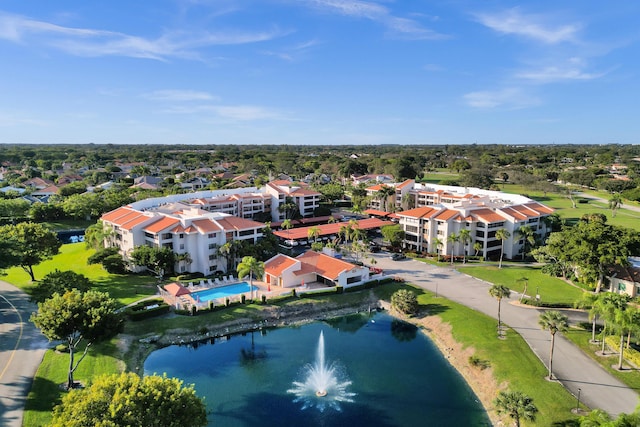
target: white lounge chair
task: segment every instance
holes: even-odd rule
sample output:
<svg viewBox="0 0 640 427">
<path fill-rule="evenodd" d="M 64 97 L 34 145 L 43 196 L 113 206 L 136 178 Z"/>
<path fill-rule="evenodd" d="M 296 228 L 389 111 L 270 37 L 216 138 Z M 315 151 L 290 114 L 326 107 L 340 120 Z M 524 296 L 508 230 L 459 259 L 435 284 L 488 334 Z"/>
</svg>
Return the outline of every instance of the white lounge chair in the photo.
<svg viewBox="0 0 640 427">
<path fill-rule="evenodd" d="M 203 287 L 205 286 L 205 284 L 204 280 L 201 280 L 200 282 L 200 286 Z"/>
<path fill-rule="evenodd" d="M 215 278 L 214 283 L 215 281 L 215 284 L 219 286 L 224 284 L 220 281 L 220 279 L 219 278 Z"/>
</svg>

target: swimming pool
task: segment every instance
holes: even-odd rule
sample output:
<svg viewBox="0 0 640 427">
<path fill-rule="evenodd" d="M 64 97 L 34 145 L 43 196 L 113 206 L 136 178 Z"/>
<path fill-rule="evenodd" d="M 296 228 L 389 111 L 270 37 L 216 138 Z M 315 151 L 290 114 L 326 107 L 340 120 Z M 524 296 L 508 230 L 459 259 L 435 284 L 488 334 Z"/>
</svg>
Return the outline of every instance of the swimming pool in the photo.
<svg viewBox="0 0 640 427">
<path fill-rule="evenodd" d="M 206 290 L 194 292 L 190 295 L 195 299 L 201 302 L 206 302 L 217 299 L 222 298 L 233 296 L 245 293 L 252 291 L 248 282 L 240 282 L 235 284 Z M 257 290 L 257 286 L 253 286 L 253 290 Z"/>
</svg>

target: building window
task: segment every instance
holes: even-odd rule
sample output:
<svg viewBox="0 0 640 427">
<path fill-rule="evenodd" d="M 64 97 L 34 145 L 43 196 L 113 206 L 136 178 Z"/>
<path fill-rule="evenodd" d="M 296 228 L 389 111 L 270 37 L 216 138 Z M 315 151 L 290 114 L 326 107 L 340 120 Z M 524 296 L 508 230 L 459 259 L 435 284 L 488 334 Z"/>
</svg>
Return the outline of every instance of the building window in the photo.
<svg viewBox="0 0 640 427">
<path fill-rule="evenodd" d="M 184 233 L 180 233 L 179 236 L 180 239 L 183 239 L 184 237 Z"/>
<path fill-rule="evenodd" d="M 172 234 L 170 233 L 166 233 L 162 234 L 162 239 L 165 240 L 170 239 L 172 238 Z"/>
<path fill-rule="evenodd" d="M 215 254 L 210 254 L 209 256 L 209 260 L 215 260 L 217 257 L 217 255 Z"/>
<path fill-rule="evenodd" d="M 180 244 L 180 250 L 184 250 L 184 246 L 186 246 L 184 244 Z"/>
<path fill-rule="evenodd" d="M 208 238 L 214 238 L 216 237 L 216 233 L 209 233 L 208 236 Z"/>
<path fill-rule="evenodd" d="M 214 243 L 210 244 L 209 243 L 209 248 L 210 250 L 215 249 L 217 245 Z"/>
</svg>

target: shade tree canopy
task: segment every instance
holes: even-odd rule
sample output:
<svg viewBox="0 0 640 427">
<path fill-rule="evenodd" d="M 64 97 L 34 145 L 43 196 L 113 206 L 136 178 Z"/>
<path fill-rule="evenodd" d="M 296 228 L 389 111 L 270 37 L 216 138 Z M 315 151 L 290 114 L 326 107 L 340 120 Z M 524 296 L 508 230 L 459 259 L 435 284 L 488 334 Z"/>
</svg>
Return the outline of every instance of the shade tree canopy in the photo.
<svg viewBox="0 0 640 427">
<path fill-rule="evenodd" d="M 4 246 L 4 254 L 0 256 L 1 261 L 5 267 L 12 266 L 19 266 L 29 275 L 32 281 L 36 280 L 33 270 L 33 266 L 53 257 L 57 254 L 62 244 L 57 238 L 56 234 L 40 224 L 29 222 L 12 225 L 7 225 L 0 227 L 0 246 Z"/>
<path fill-rule="evenodd" d="M 86 292 L 91 288 L 92 284 L 88 278 L 83 275 L 69 270 L 63 272 L 57 269 L 44 276 L 31 291 L 31 299 L 36 302 L 43 302 L 47 299 L 53 296 L 54 292 L 63 295 L 67 290 L 76 289 L 81 292 Z"/>
<path fill-rule="evenodd" d="M 121 426 L 142 427 L 180 427 L 185 426 L 202 427 L 207 425 L 206 408 L 201 398 L 196 395 L 193 386 L 183 386 L 182 381 L 164 376 L 152 375 L 141 378 L 132 372 L 95 377 L 90 387 L 80 390 L 73 390 L 63 397 L 62 403 L 54 408 L 51 427 L 117 427 Z"/>
<path fill-rule="evenodd" d="M 72 289 L 62 294 L 55 293 L 52 297 L 38 304 L 38 311 L 31 316 L 31 320 L 50 341 L 63 340 L 68 346 L 70 358 L 67 381 L 67 389 L 74 388 L 74 373 L 80 363 L 86 355 L 91 345 L 96 342 L 113 337 L 122 330 L 122 318 L 116 311 L 117 303 L 106 293 L 90 290 L 84 293 L 76 289 Z M 75 361 L 75 354 L 81 344 L 85 344 L 84 351 L 79 360 Z"/>
<path fill-rule="evenodd" d="M 628 257 L 640 254 L 640 233 L 630 229 L 607 224 L 605 215 L 594 214 L 583 217 L 574 227 L 564 227 L 561 231 L 550 234 L 546 246 L 535 251 L 536 260 L 541 261 L 559 263 L 566 275 L 566 268 L 571 268 L 577 277 L 584 282 L 594 286 L 596 293 L 600 291 L 604 283 L 604 279 L 609 268 L 614 265 L 628 266 Z"/>
</svg>

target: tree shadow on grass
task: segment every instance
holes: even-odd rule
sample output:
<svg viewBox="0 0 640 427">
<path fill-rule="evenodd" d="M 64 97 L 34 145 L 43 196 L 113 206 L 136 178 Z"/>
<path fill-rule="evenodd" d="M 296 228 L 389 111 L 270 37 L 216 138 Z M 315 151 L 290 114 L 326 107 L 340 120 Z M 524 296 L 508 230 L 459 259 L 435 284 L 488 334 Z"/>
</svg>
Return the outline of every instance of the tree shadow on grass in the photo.
<svg viewBox="0 0 640 427">
<path fill-rule="evenodd" d="M 111 297 L 118 300 L 127 299 L 136 299 L 136 297 L 143 297 L 155 294 L 157 290 L 157 278 L 146 275 L 111 275 L 107 277 L 92 281 L 95 285 L 94 289 L 104 292 L 108 292 Z"/>
<path fill-rule="evenodd" d="M 25 411 L 47 412 L 51 412 L 56 405 L 60 403 L 65 391 L 60 384 L 57 384 L 50 380 L 39 376 L 36 376 L 33 381 L 32 387 L 27 397 L 25 407 Z"/>
</svg>

